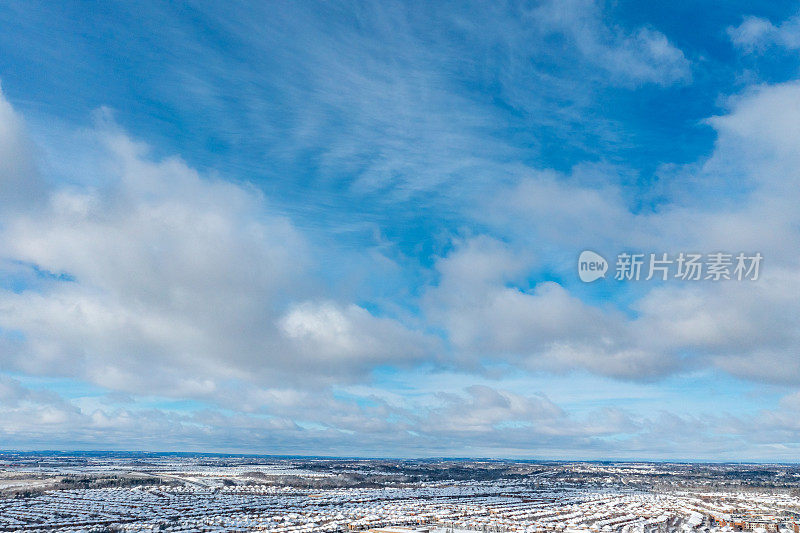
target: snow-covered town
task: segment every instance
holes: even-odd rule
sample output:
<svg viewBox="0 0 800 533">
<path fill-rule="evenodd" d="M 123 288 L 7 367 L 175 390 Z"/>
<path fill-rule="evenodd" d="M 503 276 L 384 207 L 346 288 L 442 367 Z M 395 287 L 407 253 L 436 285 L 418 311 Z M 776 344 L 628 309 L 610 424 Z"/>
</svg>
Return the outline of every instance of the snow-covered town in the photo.
<svg viewBox="0 0 800 533">
<path fill-rule="evenodd" d="M 419 461 L 355 460 L 130 454 L 24 454 L 0 453 L 0 531 L 175 531 L 194 532 L 229 531 L 312 532 L 439 532 L 629 532 L 800 531 L 800 467 L 781 465 L 726 465 L 649 463 L 567 463 L 435 460 Z"/>
</svg>

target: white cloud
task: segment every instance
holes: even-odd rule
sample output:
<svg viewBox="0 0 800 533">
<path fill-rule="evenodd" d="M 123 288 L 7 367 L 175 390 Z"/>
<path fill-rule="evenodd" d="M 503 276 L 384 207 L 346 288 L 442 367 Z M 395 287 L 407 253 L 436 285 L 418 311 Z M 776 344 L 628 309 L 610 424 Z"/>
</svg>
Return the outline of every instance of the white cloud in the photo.
<svg viewBox="0 0 800 533">
<path fill-rule="evenodd" d="M 567 414 L 543 395 L 524 396 L 506 391 L 500 391 L 485 386 L 473 385 L 465 389 L 466 395 L 441 394 L 440 398 L 444 401 L 442 406 L 431 409 L 427 418 L 418 429 L 435 433 L 470 434 L 487 434 L 505 425 L 517 424 L 529 426 L 550 423 L 565 423 Z"/>
<path fill-rule="evenodd" d="M 647 378 L 671 371 L 678 366 L 674 358 L 663 352 L 654 353 L 641 343 L 635 325 L 611 307 L 601 308 L 586 304 L 555 282 L 541 282 L 528 291 L 508 284 L 514 279 L 503 274 L 521 270 L 512 264 L 518 260 L 507 247 L 483 237 L 467 242 L 439 261 L 437 267 L 442 274 L 439 283 L 426 294 L 424 309 L 431 320 L 444 327 L 458 354 L 467 361 L 475 362 L 484 359 L 509 362 L 532 370 L 564 371 L 582 367 L 599 374 L 625 378 Z"/>
<path fill-rule="evenodd" d="M 366 310 L 353 304 L 342 308 L 331 302 L 305 302 L 294 306 L 278 321 L 283 334 L 297 344 L 299 352 L 328 373 L 336 373 L 336 367 L 361 364 L 365 371 L 378 364 L 396 364 L 407 365 L 414 362 L 432 362 L 436 356 L 431 341 L 421 334 L 410 331 L 391 319 L 375 317 Z"/>
<path fill-rule="evenodd" d="M 24 123 L 0 90 L 0 196 L 3 200 L 2 207 L 4 211 L 15 210 L 29 205 L 37 201 L 44 192 L 44 187 L 35 160 L 35 149 L 28 136 Z"/>
<path fill-rule="evenodd" d="M 5 258 L 45 279 L 21 290 L 0 292 L 0 327 L 6 332 L 0 357 L 4 367 L 35 374 L 70 376 L 113 389 L 137 393 L 154 392 L 182 397 L 209 397 L 217 394 L 224 381 L 237 380 L 261 384 L 290 382 L 300 387 L 360 379 L 381 364 L 414 365 L 433 347 L 425 336 L 388 317 L 375 317 L 359 306 L 334 302 L 324 295 L 331 292 L 312 266 L 313 248 L 287 217 L 278 214 L 255 188 L 201 176 L 177 157 L 154 161 L 145 146 L 131 140 L 108 122 L 94 129 L 94 169 L 99 175 L 80 184 L 53 188 L 39 207 L 18 213 L 4 212 L 0 240 Z"/>
<path fill-rule="evenodd" d="M 509 187 L 500 189 L 489 201 L 489 209 L 483 206 L 472 214 L 480 220 L 484 220 L 500 230 L 513 233 L 514 242 L 525 241 L 525 248 L 541 249 L 552 243 L 560 247 L 571 246 L 583 247 L 607 245 L 619 229 L 626 227 L 629 235 L 638 235 L 640 224 L 629 211 L 620 188 L 612 184 L 601 188 L 586 186 L 571 177 L 566 177 L 553 172 L 536 172 L 520 169 L 518 182 Z"/>
<path fill-rule="evenodd" d="M 602 187 L 556 173 L 524 173 L 518 183 L 497 193 L 477 216 L 508 243 L 480 237 L 458 246 L 436 264 L 442 278 L 426 293 L 424 309 L 430 319 L 448 332 L 448 337 L 469 365 L 480 359 L 517 364 L 523 368 L 557 370 L 576 369 L 623 378 L 651 379 L 708 366 L 743 378 L 780 383 L 800 384 L 800 369 L 793 355 L 800 351 L 800 327 L 790 319 L 800 313 L 796 300 L 800 267 L 796 251 L 800 246 L 800 218 L 794 201 L 800 179 L 797 125 L 800 121 L 800 83 L 758 87 L 731 101 L 731 113 L 707 121 L 719 132 L 714 152 L 702 165 L 690 168 L 694 173 L 693 198 L 681 197 L 656 209 L 635 212 L 622 187 L 609 178 Z M 582 248 L 616 253 L 632 249 L 644 252 L 717 251 L 760 253 L 765 257 L 760 281 L 722 283 L 673 281 L 662 286 L 645 284 L 631 285 L 628 316 L 608 305 L 588 304 L 579 297 L 585 287 L 570 280 L 527 285 L 524 278 L 529 272 L 550 270 L 575 279 L 575 261 Z M 537 251 L 536 259 L 520 257 L 516 250 Z M 724 186 L 733 192 L 726 198 L 719 197 Z"/>
<path fill-rule="evenodd" d="M 727 31 L 732 43 L 748 52 L 764 52 L 767 47 L 773 45 L 792 50 L 800 49 L 800 16 L 792 16 L 777 26 L 765 19 L 747 15 L 738 27 L 729 27 Z"/>
<path fill-rule="evenodd" d="M 543 33 L 562 32 L 573 43 L 587 61 L 607 71 L 613 79 L 622 84 L 656 83 L 665 85 L 692 80 L 690 64 L 682 52 L 669 42 L 665 35 L 651 28 L 642 27 L 629 32 L 617 27 L 608 26 L 604 23 L 600 4 L 594 0 L 578 0 L 562 1 L 554 0 L 544 2 L 529 13 L 530 19 Z"/>
<path fill-rule="evenodd" d="M 242 119 L 254 145 L 265 149 L 267 157 L 282 167 L 305 174 L 306 162 L 314 169 L 306 178 L 313 185 L 336 186 L 337 194 L 376 204 L 384 209 L 360 215 L 379 219 L 383 211 L 410 208 L 406 202 L 452 208 L 452 198 L 490 191 L 503 171 L 501 162 L 547 156 L 541 143 L 552 135 L 593 154 L 610 140 L 619 141 L 620 125 L 593 114 L 591 131 L 585 131 L 584 120 L 595 98 L 594 89 L 610 85 L 635 86 L 647 84 L 669 85 L 691 81 L 690 60 L 662 33 L 648 26 L 625 28 L 606 23 L 610 17 L 599 1 L 579 0 L 570 2 L 498 3 L 429 4 L 413 11 L 398 1 L 363 5 L 347 16 L 335 8 L 328 12 L 297 3 L 246 17 L 221 17 L 212 10 L 197 9 L 253 53 L 233 61 L 205 42 L 192 42 L 209 62 L 197 62 L 194 48 L 188 61 L 175 65 L 172 82 L 188 89 L 188 99 L 209 110 L 224 125 L 218 135 L 242 129 Z M 495 86 L 504 106 L 492 105 L 480 91 Z M 508 131 L 517 131 L 527 139 L 523 149 L 509 139 Z M 236 90 L 236 118 L 229 115 L 231 90 Z M 359 31 L 352 31 L 350 15 L 358 18 Z M 310 198 L 307 207 L 320 207 L 319 198 Z M 226 138 L 234 146 L 241 146 L 240 138 Z M 262 61 L 270 64 L 266 75 Z M 553 66 L 554 56 L 563 59 Z M 305 184 L 293 182 L 302 191 Z"/>
</svg>

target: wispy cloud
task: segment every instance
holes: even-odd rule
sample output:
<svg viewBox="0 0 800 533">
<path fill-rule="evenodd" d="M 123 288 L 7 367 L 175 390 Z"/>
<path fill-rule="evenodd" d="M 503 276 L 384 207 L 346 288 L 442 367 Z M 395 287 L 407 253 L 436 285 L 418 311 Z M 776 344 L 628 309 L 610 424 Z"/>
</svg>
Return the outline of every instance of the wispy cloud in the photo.
<svg viewBox="0 0 800 533">
<path fill-rule="evenodd" d="M 740 25 L 728 27 L 727 32 L 734 45 L 748 52 L 754 52 L 763 53 L 769 46 L 776 46 L 791 50 L 800 49 L 800 16 L 793 16 L 776 25 L 766 19 L 752 16 L 746 16 Z"/>
</svg>

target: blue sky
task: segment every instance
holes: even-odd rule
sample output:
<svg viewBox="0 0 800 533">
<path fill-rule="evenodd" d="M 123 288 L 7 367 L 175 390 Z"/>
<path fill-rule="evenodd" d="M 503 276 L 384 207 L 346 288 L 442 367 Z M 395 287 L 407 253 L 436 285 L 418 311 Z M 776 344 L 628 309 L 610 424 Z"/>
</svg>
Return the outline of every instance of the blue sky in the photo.
<svg viewBox="0 0 800 533">
<path fill-rule="evenodd" d="M 800 442 L 800 307 L 793 297 L 800 288 L 800 211 L 796 208 L 800 127 L 800 5 L 791 2 L 649 3 L 572 0 L 566 2 L 436 3 L 202 3 L 6 3 L 0 15 L 0 448 L 187 450 L 334 455 L 794 460 Z M 578 280 L 576 258 L 586 248 L 612 259 L 620 252 L 760 252 L 765 259 L 759 280 L 721 282 Z"/>
</svg>

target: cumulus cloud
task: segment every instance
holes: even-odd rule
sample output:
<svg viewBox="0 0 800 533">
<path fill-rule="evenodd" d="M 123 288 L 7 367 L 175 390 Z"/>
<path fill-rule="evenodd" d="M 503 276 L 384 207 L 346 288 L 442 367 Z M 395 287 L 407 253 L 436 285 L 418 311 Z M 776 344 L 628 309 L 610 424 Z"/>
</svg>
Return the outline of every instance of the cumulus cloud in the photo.
<svg viewBox="0 0 800 533">
<path fill-rule="evenodd" d="M 792 318 L 800 312 L 792 295 L 796 294 L 800 264 L 795 252 L 800 244 L 800 219 L 793 199 L 799 182 L 797 128 L 800 118 L 800 84 L 791 83 L 756 88 L 730 101 L 731 113 L 707 121 L 719 132 L 714 152 L 700 167 L 692 167 L 699 184 L 693 193 L 704 201 L 678 199 L 651 211 L 636 211 L 622 186 L 609 179 L 600 187 L 571 176 L 548 172 L 523 174 L 517 184 L 501 191 L 490 202 L 491 208 L 475 214 L 507 242 L 480 236 L 457 246 L 435 264 L 441 278 L 424 296 L 429 318 L 446 329 L 450 341 L 472 361 L 483 359 L 510 362 L 529 369 L 578 369 L 622 378 L 651 379 L 708 366 L 743 378 L 782 383 L 800 383 L 800 373 L 792 355 L 800 351 L 800 330 Z M 641 284 L 629 286 L 632 301 L 622 307 L 585 302 L 580 296 L 584 289 L 575 279 L 575 262 L 581 249 L 655 252 L 701 251 L 760 252 L 766 259 L 758 282 Z M 555 271 L 574 279 L 526 283 L 526 276 L 535 271 Z M 738 191 L 725 201 L 717 199 L 720 180 Z M 515 250 L 537 250 L 536 257 L 522 258 Z"/>
<path fill-rule="evenodd" d="M 0 327 L 3 331 L 2 366 L 28 373 L 76 377 L 115 390 L 205 398 L 217 394 L 223 382 L 236 380 L 262 384 L 291 382 L 298 386 L 360 379 L 381 364 L 413 365 L 433 347 L 425 336 L 388 317 L 376 317 L 353 303 L 338 303 L 323 296 L 328 290 L 312 265 L 313 247 L 288 218 L 275 212 L 263 195 L 250 186 L 202 176 L 177 157 L 154 160 L 145 145 L 133 141 L 106 119 L 91 134 L 96 143 L 94 168 L 102 175 L 78 184 L 52 188 L 38 208 L 22 212 L 4 212 L 0 240 L 6 260 L 41 280 L 19 290 L 3 289 L 0 301 Z"/>
<path fill-rule="evenodd" d="M 425 361 L 430 362 L 435 358 L 434 344 L 425 335 L 407 329 L 394 320 L 372 316 L 367 310 L 353 304 L 341 308 L 331 302 L 303 302 L 292 307 L 279 321 L 279 326 L 283 334 L 298 346 L 299 351 L 329 373 L 335 373 L 335 368 L 346 362 L 355 363 L 362 360 L 365 371 L 376 365 L 397 363 L 402 364 Z"/>
<path fill-rule="evenodd" d="M 541 282 L 527 291 L 512 285 L 506 273 L 515 271 L 519 277 L 520 266 L 508 247 L 484 237 L 468 241 L 440 261 L 436 266 L 442 274 L 439 284 L 426 294 L 426 310 L 432 320 L 443 325 L 458 353 L 477 361 L 484 358 L 506 361 L 534 370 L 564 371 L 582 367 L 600 374 L 626 378 L 647 378 L 675 370 L 679 366 L 674 358 L 663 352 L 654 353 L 641 343 L 636 326 L 628 321 L 623 314 L 610 307 L 601 308 L 586 304 L 556 282 Z"/>
</svg>

